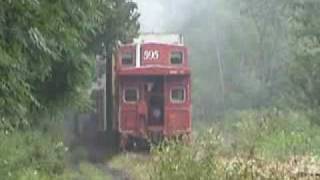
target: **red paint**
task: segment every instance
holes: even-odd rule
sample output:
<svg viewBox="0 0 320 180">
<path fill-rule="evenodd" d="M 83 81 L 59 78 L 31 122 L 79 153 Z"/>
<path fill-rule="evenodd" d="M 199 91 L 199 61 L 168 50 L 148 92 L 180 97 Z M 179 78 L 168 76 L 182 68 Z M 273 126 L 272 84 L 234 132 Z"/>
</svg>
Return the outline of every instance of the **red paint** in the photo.
<svg viewBox="0 0 320 180">
<path fill-rule="evenodd" d="M 131 136 L 141 138 L 150 138 L 151 134 L 157 133 L 163 136 L 172 136 L 191 133 L 191 87 L 190 70 L 188 62 L 188 52 L 186 46 L 166 44 L 149 43 L 141 45 L 140 56 L 140 67 L 135 66 L 139 63 L 135 62 L 133 66 L 122 65 L 122 56 L 126 53 L 132 53 L 136 62 L 136 45 L 123 45 L 119 47 L 116 57 L 115 77 L 116 85 L 116 107 L 117 129 L 123 137 Z M 125 102 L 125 95 L 126 89 L 136 89 L 138 92 L 138 98 L 136 102 Z M 183 55 L 182 65 L 171 64 L 170 60 L 172 52 L 181 52 Z M 177 89 L 175 99 L 180 99 L 177 101 L 171 100 L 171 94 L 174 89 Z"/>
</svg>

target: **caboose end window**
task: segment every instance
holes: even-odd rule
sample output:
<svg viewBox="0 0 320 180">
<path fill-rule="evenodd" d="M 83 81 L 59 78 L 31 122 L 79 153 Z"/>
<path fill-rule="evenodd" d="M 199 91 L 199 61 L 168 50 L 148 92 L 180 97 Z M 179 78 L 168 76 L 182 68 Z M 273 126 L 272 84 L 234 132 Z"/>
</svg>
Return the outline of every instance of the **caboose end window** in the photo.
<svg viewBox="0 0 320 180">
<path fill-rule="evenodd" d="M 122 56 L 122 65 L 131 66 L 135 65 L 134 64 L 134 60 L 133 53 L 131 53 L 127 52 L 129 53 L 124 53 Z"/>
<path fill-rule="evenodd" d="M 171 98 L 171 102 L 176 103 L 182 103 L 184 102 L 186 97 L 185 96 L 185 89 L 182 87 L 177 87 L 179 88 L 175 88 L 171 89 L 171 93 L 170 98 Z"/>
<path fill-rule="evenodd" d="M 171 64 L 175 65 L 179 65 L 183 63 L 183 54 L 184 53 L 180 52 L 176 51 L 178 52 L 172 52 L 171 54 L 171 58 L 170 60 Z"/>
<path fill-rule="evenodd" d="M 124 90 L 124 102 L 129 103 L 134 103 L 138 101 L 138 89 L 136 88 L 128 88 Z"/>
</svg>

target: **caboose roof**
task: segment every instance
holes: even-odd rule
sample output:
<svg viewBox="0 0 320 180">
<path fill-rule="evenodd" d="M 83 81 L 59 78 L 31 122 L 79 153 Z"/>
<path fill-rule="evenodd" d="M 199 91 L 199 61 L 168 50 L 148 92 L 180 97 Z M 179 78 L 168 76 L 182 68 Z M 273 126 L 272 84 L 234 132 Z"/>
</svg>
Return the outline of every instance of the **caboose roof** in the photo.
<svg viewBox="0 0 320 180">
<path fill-rule="evenodd" d="M 182 35 L 181 34 L 169 33 L 145 33 L 143 34 L 142 34 L 138 37 L 134 39 L 133 43 L 136 44 L 143 44 L 152 43 L 167 44 L 180 45 L 184 45 L 184 40 Z"/>
</svg>

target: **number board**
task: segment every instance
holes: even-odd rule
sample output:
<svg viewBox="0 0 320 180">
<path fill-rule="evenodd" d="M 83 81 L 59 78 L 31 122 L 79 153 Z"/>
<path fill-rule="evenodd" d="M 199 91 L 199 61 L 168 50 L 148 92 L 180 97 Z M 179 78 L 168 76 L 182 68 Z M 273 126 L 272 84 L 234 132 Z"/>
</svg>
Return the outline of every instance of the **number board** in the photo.
<svg viewBox="0 0 320 180">
<path fill-rule="evenodd" d="M 146 62 L 158 61 L 160 58 L 160 51 L 158 50 L 144 50 L 143 53 L 143 60 Z"/>
</svg>

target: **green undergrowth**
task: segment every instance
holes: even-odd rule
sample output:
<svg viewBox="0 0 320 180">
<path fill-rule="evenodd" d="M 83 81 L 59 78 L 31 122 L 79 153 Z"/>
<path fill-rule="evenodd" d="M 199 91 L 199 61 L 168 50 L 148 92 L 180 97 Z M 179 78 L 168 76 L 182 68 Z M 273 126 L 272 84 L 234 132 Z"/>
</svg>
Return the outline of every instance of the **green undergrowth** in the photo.
<svg viewBox="0 0 320 180">
<path fill-rule="evenodd" d="M 236 153 L 245 154 L 249 151 L 259 156 L 270 159 L 276 158 L 277 159 L 285 159 L 289 157 L 314 154 L 312 155 L 320 155 L 320 127 L 312 122 L 310 118 L 310 114 L 302 112 L 292 111 L 264 110 L 266 111 L 244 111 L 226 118 L 225 122 L 221 122 L 212 129 L 223 137 L 224 152 Z"/>
<path fill-rule="evenodd" d="M 0 179 L 3 180 L 101 180 L 112 179 L 103 172 L 94 166 L 86 162 L 82 162 L 77 165 L 70 164 L 66 158 L 69 150 L 64 144 L 61 137 L 55 136 L 51 134 L 38 131 L 26 130 L 28 131 L 16 131 L 10 132 L 6 131 L 0 133 Z"/>
<path fill-rule="evenodd" d="M 133 154 L 126 154 L 114 158 L 113 163 L 119 168 L 126 168 L 135 179 L 143 180 L 145 179 L 160 180 L 175 179 L 179 180 L 208 179 L 244 180 L 267 179 L 316 179 L 314 175 L 320 173 L 320 127 L 313 122 L 309 113 L 293 111 L 266 110 L 264 111 L 244 111 L 230 115 L 220 122 L 213 124 L 210 129 L 203 132 L 198 133 L 191 144 L 183 144 L 171 141 L 165 142 L 157 147 L 153 147 L 150 155 L 146 157 Z"/>
<path fill-rule="evenodd" d="M 58 140 L 44 134 L 38 131 L 33 131 L 26 131 L 4 132 L 0 133 L 0 173 L 1 179 L 13 180 L 26 179 L 26 180 L 33 179 L 52 179 L 58 177 L 63 174 L 65 168 L 64 159 L 64 154 L 66 150 L 62 142 Z"/>
<path fill-rule="evenodd" d="M 126 153 L 122 153 L 113 157 L 110 161 L 110 167 L 116 169 L 120 169 L 126 173 L 128 173 L 130 177 L 134 180 L 143 180 L 148 179 L 148 173 L 147 173 L 152 162 L 151 163 L 151 158 L 149 154 Z"/>
<path fill-rule="evenodd" d="M 237 113 L 226 117 L 224 121 L 213 125 L 211 129 L 206 132 L 199 134 L 191 145 L 185 145 L 180 143 L 170 142 L 158 147 L 154 148 L 152 152 L 153 157 L 149 172 L 150 179 L 162 180 L 167 179 L 240 179 L 288 179 L 313 178 L 315 173 L 319 173 L 320 169 L 318 156 L 320 155 L 320 127 L 312 123 L 307 113 L 303 113 L 292 111 L 265 110 L 267 111 L 246 111 Z"/>
</svg>

